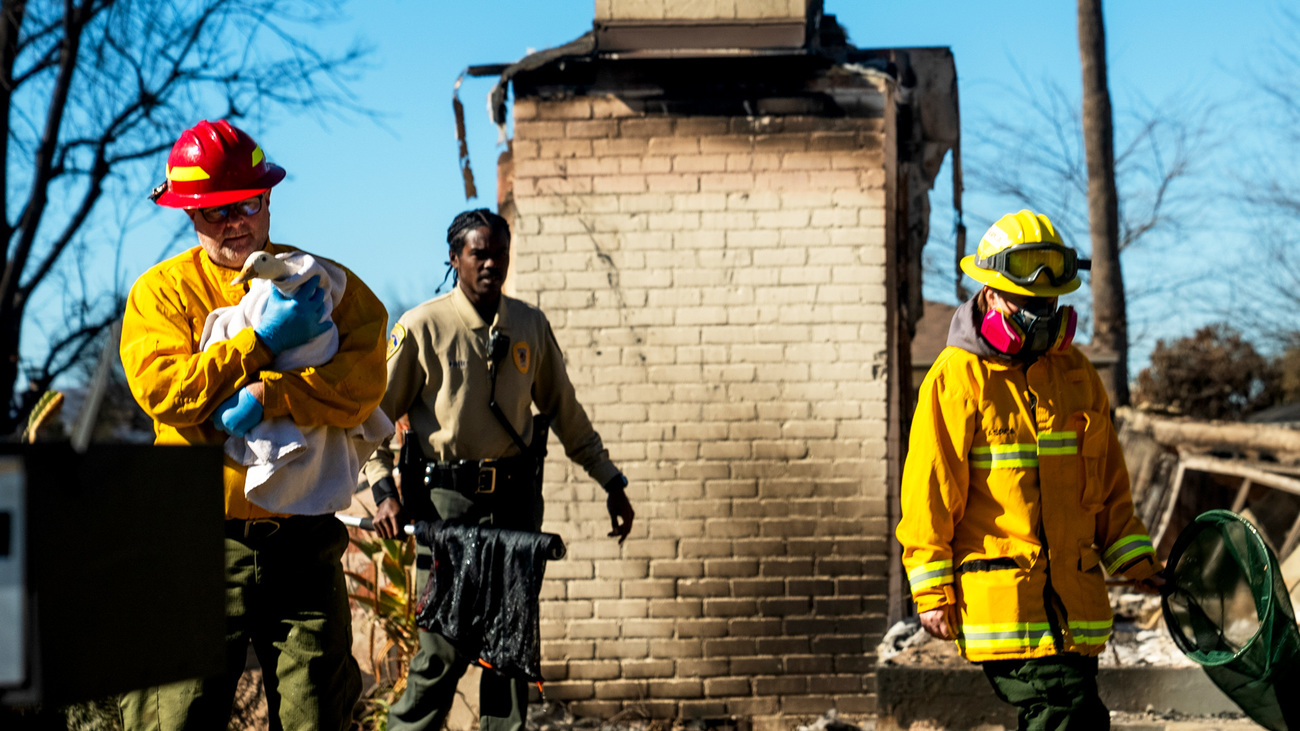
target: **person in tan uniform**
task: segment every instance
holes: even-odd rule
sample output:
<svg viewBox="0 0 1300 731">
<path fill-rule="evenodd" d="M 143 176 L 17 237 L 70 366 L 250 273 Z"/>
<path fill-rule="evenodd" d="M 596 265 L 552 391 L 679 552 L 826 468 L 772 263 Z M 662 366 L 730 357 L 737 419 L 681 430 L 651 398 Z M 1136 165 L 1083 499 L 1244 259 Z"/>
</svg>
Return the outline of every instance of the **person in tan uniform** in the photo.
<svg viewBox="0 0 1300 731">
<path fill-rule="evenodd" d="M 613 536 L 621 543 L 631 531 L 635 513 L 625 493 L 627 480 L 613 463 L 578 400 L 547 318 L 539 309 L 501 293 L 509 262 L 510 232 L 505 220 L 484 208 L 459 214 L 449 228 L 450 265 L 458 278 L 452 291 L 403 313 L 390 335 L 387 355 L 388 387 L 380 407 L 394 420 L 407 414 L 415 437 L 403 450 L 418 449 L 418 456 L 403 463 L 401 496 L 393 478 L 395 454 L 382 445 L 365 466 L 377 507 L 373 523 L 381 537 L 399 536 L 402 524 L 413 518 L 471 521 L 520 530 L 540 530 L 542 519 L 539 462 L 547 420 L 565 448 L 566 454 L 604 488 Z M 450 710 L 458 681 L 471 661 L 443 636 L 420 630 L 420 649 L 412 660 L 405 693 L 390 711 L 389 730 L 440 729 Z M 526 682 L 485 669 L 480 685 L 480 725 L 484 731 L 522 730 L 528 694 Z M 422 586 L 428 577 L 428 552 L 422 546 L 417 583 Z M 543 417 L 535 421 L 533 405 Z"/>
<path fill-rule="evenodd" d="M 167 163 L 167 181 L 153 192 L 156 204 L 186 211 L 197 235 L 198 245 L 149 269 L 132 285 L 122 323 L 121 358 L 132 396 L 153 421 L 159 445 L 223 444 L 231 436 L 243 436 L 265 419 L 288 418 L 299 426 L 357 427 L 373 412 L 383 394 L 385 309 L 365 284 L 345 268 L 346 288 L 327 318 L 319 282 L 307 282 L 289 297 L 274 290 L 258 323 L 224 340 L 201 346 L 205 323 L 212 311 L 238 305 L 250 287 L 233 281 L 254 252 L 285 253 L 296 249 L 270 242 L 269 189 L 283 180 L 285 169 L 270 163 L 251 137 L 224 121 L 201 122 L 177 139 Z M 257 505 L 245 495 L 246 466 L 226 455 L 223 471 L 225 492 L 226 670 L 221 676 L 189 680 L 128 693 L 121 702 L 126 729 L 225 729 L 250 642 L 263 668 L 271 728 L 348 730 L 361 687 L 360 671 L 351 653 L 350 614 L 340 559 L 348 542 L 345 528 L 332 514 L 286 515 Z M 338 332 L 337 350 L 328 361 L 316 367 L 274 370 L 275 357 L 328 330 L 332 321 Z M 356 474 L 338 474 L 333 479 L 351 482 Z M 177 477 L 177 490 L 189 488 L 183 475 Z"/>
</svg>

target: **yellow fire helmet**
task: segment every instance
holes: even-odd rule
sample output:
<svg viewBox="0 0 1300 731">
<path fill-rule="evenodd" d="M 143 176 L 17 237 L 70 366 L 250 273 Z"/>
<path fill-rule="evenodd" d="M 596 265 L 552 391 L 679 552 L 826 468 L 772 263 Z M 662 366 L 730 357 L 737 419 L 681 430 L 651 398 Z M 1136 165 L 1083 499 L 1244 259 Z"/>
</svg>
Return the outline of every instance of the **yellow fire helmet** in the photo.
<svg viewBox="0 0 1300 731">
<path fill-rule="evenodd" d="M 959 262 L 963 271 L 977 281 L 997 290 L 1017 294 L 1042 297 L 1054 297 L 1075 291 L 1081 284 L 1077 271 L 1090 268 L 1090 261 L 1079 259 L 1075 250 L 1065 245 L 1047 216 L 1025 209 L 1016 213 L 1005 215 L 990 227 L 980 241 L 975 255 L 965 257 Z"/>
</svg>

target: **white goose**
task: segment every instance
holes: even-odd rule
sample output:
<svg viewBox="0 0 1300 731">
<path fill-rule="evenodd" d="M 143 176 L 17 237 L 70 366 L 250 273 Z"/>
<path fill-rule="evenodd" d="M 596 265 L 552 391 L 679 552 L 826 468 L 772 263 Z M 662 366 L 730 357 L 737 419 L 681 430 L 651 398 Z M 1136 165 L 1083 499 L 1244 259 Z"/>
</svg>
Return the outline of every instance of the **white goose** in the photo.
<svg viewBox="0 0 1300 731">
<path fill-rule="evenodd" d="M 259 251 L 252 254 L 247 258 L 241 271 L 232 281 L 232 285 L 242 284 L 254 278 L 265 279 L 275 282 L 289 277 L 293 272 L 285 259 L 293 252 L 275 256 L 265 251 Z"/>
</svg>

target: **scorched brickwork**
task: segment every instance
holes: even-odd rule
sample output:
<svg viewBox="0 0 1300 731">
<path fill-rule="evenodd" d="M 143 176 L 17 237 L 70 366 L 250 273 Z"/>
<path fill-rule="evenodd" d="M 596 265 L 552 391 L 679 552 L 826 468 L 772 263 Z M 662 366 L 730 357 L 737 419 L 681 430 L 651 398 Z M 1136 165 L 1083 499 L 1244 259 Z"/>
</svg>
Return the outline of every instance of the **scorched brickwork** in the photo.
<svg viewBox="0 0 1300 731">
<path fill-rule="evenodd" d="M 633 706 L 658 717 L 742 716 L 776 729 L 836 707 L 843 715 L 874 711 L 874 648 L 885 628 L 887 598 L 890 359 L 885 117 L 651 115 L 636 111 L 611 95 L 522 100 L 513 106 L 514 293 L 548 313 L 580 397 L 630 484 L 637 517 L 633 536 L 621 547 L 605 536 L 609 522 L 599 487 L 557 453 L 547 462 L 546 529 L 566 536 L 570 555 L 549 565 L 542 603 L 545 696 L 568 702 L 578 714 L 608 716 Z"/>
</svg>

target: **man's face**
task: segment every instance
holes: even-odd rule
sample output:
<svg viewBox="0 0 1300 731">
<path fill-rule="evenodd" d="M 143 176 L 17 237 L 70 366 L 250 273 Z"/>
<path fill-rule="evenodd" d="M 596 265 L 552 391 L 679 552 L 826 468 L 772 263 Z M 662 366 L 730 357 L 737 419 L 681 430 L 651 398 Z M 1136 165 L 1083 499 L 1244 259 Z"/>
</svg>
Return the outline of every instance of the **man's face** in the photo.
<svg viewBox="0 0 1300 731">
<path fill-rule="evenodd" d="M 450 261 L 458 275 L 459 285 L 473 303 L 494 299 L 500 295 L 509 265 L 509 237 L 503 232 L 493 233 L 489 227 L 481 226 L 469 231 L 465 236 L 461 252 L 451 254 Z"/>
<path fill-rule="evenodd" d="M 214 262 L 220 266 L 237 269 L 241 268 L 249 255 L 264 248 L 268 240 L 269 228 L 269 190 L 258 195 L 231 205 L 204 209 L 186 210 L 192 221 L 200 244 Z M 218 209 L 225 209 L 226 214 L 223 220 L 211 223 L 204 215 L 204 210 L 211 214 Z M 255 201 L 260 201 L 260 211 L 248 216 L 243 212 Z"/>
</svg>

